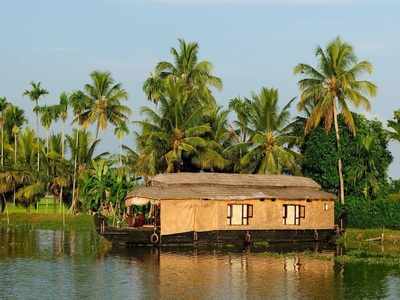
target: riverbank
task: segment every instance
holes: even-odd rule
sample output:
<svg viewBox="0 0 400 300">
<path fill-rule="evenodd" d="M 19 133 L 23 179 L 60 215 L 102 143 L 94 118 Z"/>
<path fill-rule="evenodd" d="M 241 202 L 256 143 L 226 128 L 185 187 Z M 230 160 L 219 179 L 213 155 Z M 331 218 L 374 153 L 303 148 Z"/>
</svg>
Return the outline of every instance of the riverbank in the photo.
<svg viewBox="0 0 400 300">
<path fill-rule="evenodd" d="M 356 229 L 353 228 L 347 229 L 346 233 L 337 241 L 338 245 L 343 249 L 343 253 L 335 258 L 337 262 L 346 263 L 361 263 L 398 266 L 400 265 L 400 230 L 390 230 L 382 228 L 378 229 Z"/>
<path fill-rule="evenodd" d="M 81 231 L 94 230 L 94 223 L 93 216 L 82 214 L 78 215 L 55 213 L 39 213 L 34 211 L 32 212 L 11 212 L 0 214 L 0 227 L 18 228 L 23 227 L 28 227 L 31 229 L 62 230 L 70 230 Z"/>
</svg>

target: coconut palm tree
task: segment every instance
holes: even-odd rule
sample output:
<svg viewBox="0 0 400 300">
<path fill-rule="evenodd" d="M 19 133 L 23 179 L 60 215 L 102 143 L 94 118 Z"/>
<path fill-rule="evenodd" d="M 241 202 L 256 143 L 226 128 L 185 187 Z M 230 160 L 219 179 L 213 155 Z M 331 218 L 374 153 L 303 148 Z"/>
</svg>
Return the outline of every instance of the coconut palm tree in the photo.
<svg viewBox="0 0 400 300">
<path fill-rule="evenodd" d="M 4 97 L 0 97 L 0 118 L 1 136 L 1 166 L 4 167 L 4 132 L 5 118 L 4 113 L 7 108 L 9 104 L 7 101 L 8 100 Z"/>
<path fill-rule="evenodd" d="M 18 126 L 14 125 L 13 130 L 12 128 L 12 133 L 14 137 L 14 165 L 18 164 L 17 163 L 17 145 L 18 135 L 20 130 Z"/>
<path fill-rule="evenodd" d="M 244 154 L 240 159 L 241 172 L 246 172 L 268 174 L 280 174 L 286 172 L 295 173 L 299 173 L 298 161 L 297 160 L 299 155 L 287 147 L 294 137 L 289 134 L 287 128 L 290 116 L 289 111 L 290 106 L 295 99 L 291 99 L 281 110 L 278 105 L 279 99 L 278 90 L 271 88 L 262 88 L 259 94 L 253 93 L 250 99 L 246 99 L 241 103 L 245 103 L 248 110 L 246 117 L 239 115 L 240 120 L 236 125 L 240 131 L 241 126 L 246 133 L 248 140 L 230 147 L 233 150 L 238 147 L 244 150 Z"/>
<path fill-rule="evenodd" d="M 36 110 L 37 110 L 40 116 L 40 119 L 42 127 L 46 130 L 46 153 L 47 155 L 50 151 L 49 146 L 50 132 L 52 124 L 56 119 L 56 106 L 51 106 L 43 105 L 45 106 L 40 106 L 35 109 Z"/>
<path fill-rule="evenodd" d="M 9 104 L 6 109 L 4 115 L 5 122 L 4 124 L 4 128 L 7 134 L 8 139 L 9 141 L 13 140 L 14 142 L 14 151 L 13 149 L 14 165 L 15 165 L 17 161 L 17 140 L 19 132 L 21 128 L 26 121 L 25 117 L 24 116 L 24 111 L 16 106 Z"/>
<path fill-rule="evenodd" d="M 93 83 L 84 85 L 84 91 L 82 92 L 88 105 L 85 108 L 80 114 L 80 117 L 85 126 L 92 124 L 96 124 L 96 139 L 98 138 L 99 132 L 107 129 L 109 123 L 116 126 L 121 123 L 128 121 L 128 116 L 131 112 L 130 108 L 122 104 L 121 101 L 128 99 L 128 93 L 122 87 L 121 83 L 116 83 L 109 72 L 94 71 L 90 75 L 92 82 Z"/>
<path fill-rule="evenodd" d="M 74 164 L 73 187 L 73 198 L 71 208 L 72 211 L 76 211 L 78 203 L 77 194 L 78 196 L 77 187 L 77 179 L 79 176 L 81 174 L 92 166 L 92 162 L 103 157 L 109 153 L 105 152 L 98 154 L 94 154 L 99 144 L 100 140 L 98 139 L 93 139 L 91 135 L 88 131 L 84 129 L 82 130 L 74 129 L 71 135 L 67 137 L 67 142 L 71 156 L 75 158 Z"/>
<path fill-rule="evenodd" d="M 400 110 L 396 110 L 394 113 L 394 117 L 393 120 L 389 120 L 388 123 L 388 127 L 391 128 L 391 132 L 390 130 L 389 133 L 390 138 L 399 142 L 400 142 Z"/>
<path fill-rule="evenodd" d="M 360 164 L 351 169 L 349 176 L 351 180 L 358 184 L 362 184 L 362 192 L 365 198 L 373 197 L 377 195 L 379 190 L 379 173 L 377 169 L 376 161 L 376 157 L 375 146 L 377 142 L 377 138 L 372 134 L 368 134 L 361 137 L 360 141 L 357 145 L 357 153 L 361 156 L 365 158 L 366 164 Z"/>
<path fill-rule="evenodd" d="M 4 112 L 4 119 L 5 121 L 4 126 L 4 130 L 6 135 L 9 140 L 11 140 L 13 136 L 12 134 L 12 130 L 14 126 L 16 126 L 20 128 L 27 122 L 24 111 L 20 108 L 9 103 L 9 104 Z"/>
<path fill-rule="evenodd" d="M 70 106 L 72 107 L 74 116 L 73 124 L 78 126 L 75 130 L 75 142 L 74 140 L 75 149 L 79 149 L 79 138 L 80 128 L 88 125 L 87 121 L 82 117 L 82 113 L 90 108 L 90 101 L 82 91 L 74 91 L 70 97 Z M 77 179 L 78 169 L 77 171 L 78 163 L 78 157 L 79 151 L 74 151 L 76 152 L 71 154 L 74 159 L 73 179 L 72 196 L 72 202 L 71 209 L 72 211 L 76 210 L 77 202 L 77 196 L 76 189 Z"/>
<path fill-rule="evenodd" d="M 122 145 L 123 151 L 122 161 L 123 163 L 124 168 L 127 174 L 131 175 L 136 178 L 136 174 L 146 174 L 146 172 L 145 171 L 141 172 L 138 171 L 137 167 L 140 165 L 136 162 L 138 162 L 139 154 L 133 149 L 125 145 Z"/>
<path fill-rule="evenodd" d="M 119 160 L 121 166 L 122 164 L 122 155 L 123 149 L 122 140 L 128 133 L 129 135 L 129 129 L 126 123 L 122 123 L 117 125 L 114 130 L 114 134 L 115 134 L 120 143 L 120 149 Z"/>
<path fill-rule="evenodd" d="M 36 139 L 37 141 L 36 135 L 33 129 L 29 128 L 24 128 L 18 136 L 18 142 L 17 140 L 18 145 L 17 160 L 19 164 L 23 169 L 27 170 L 34 171 L 34 167 L 36 162 L 36 154 L 38 145 L 36 145 Z"/>
<path fill-rule="evenodd" d="M 64 159 L 65 151 L 65 127 L 68 116 L 68 109 L 70 101 L 70 99 L 69 95 L 65 92 L 62 92 L 59 99 L 59 103 L 57 106 L 56 110 L 56 114 L 57 118 L 61 119 L 62 123 L 61 134 L 61 155 L 62 159 Z"/>
<path fill-rule="evenodd" d="M 242 143 L 247 141 L 249 135 L 248 128 L 248 112 L 251 108 L 251 100 L 246 98 L 236 97 L 231 99 L 229 103 L 229 109 L 234 112 L 236 116 L 236 120 L 233 121 L 233 123 L 237 130 L 231 130 L 235 137 L 237 143 Z"/>
<path fill-rule="evenodd" d="M 65 127 L 68 116 L 68 108 L 70 104 L 70 96 L 66 92 L 62 92 L 60 95 L 58 104 L 54 106 L 53 111 L 54 121 L 61 120 L 61 142 L 60 140 L 61 147 L 60 151 L 61 155 L 61 160 L 64 160 L 65 152 Z M 60 187 L 59 196 L 59 204 L 61 210 L 63 198 L 63 192 L 64 188 L 68 186 L 68 180 L 64 180 L 66 177 L 57 177 L 55 184 Z"/>
<path fill-rule="evenodd" d="M 356 107 L 363 107 L 368 110 L 370 109 L 370 101 L 368 97 L 376 96 L 377 86 L 369 81 L 358 78 L 366 73 L 369 74 L 372 72 L 372 65 L 367 61 L 358 61 L 358 60 L 351 45 L 343 41 L 338 37 L 327 45 L 326 49 L 318 47 L 315 53 L 318 62 L 316 67 L 301 63 L 294 68 L 294 73 L 301 75 L 302 79 L 298 82 L 301 94 L 297 109 L 302 110 L 310 102 L 315 102 L 315 106 L 308 119 L 305 128 L 306 133 L 317 126 L 323 121 L 326 130 L 330 131 L 333 122 L 335 130 L 338 151 L 340 154 L 340 135 L 337 115 L 341 113 L 348 128 L 355 134 L 356 128 L 350 108 L 350 104 Z M 344 186 L 342 161 L 339 155 L 338 162 L 339 185 L 340 191 L 340 201 L 344 204 Z"/>
<path fill-rule="evenodd" d="M 33 82 L 33 80 L 30 84 L 31 88 L 24 91 L 23 95 L 29 97 L 31 101 L 35 102 L 35 107 L 36 109 L 39 105 L 39 100 L 44 96 L 49 94 L 49 92 L 41 86 L 41 82 Z M 36 118 L 36 124 L 37 140 L 38 138 L 37 143 L 39 142 L 39 113 L 37 109 L 35 110 Z M 37 170 L 39 173 L 40 167 L 40 150 L 38 150 L 37 155 Z"/>
<path fill-rule="evenodd" d="M 138 164 L 137 168 L 143 172 L 141 175 L 153 175 L 154 172 L 178 172 L 190 168 L 190 161 L 204 150 L 208 145 L 206 136 L 211 130 L 210 124 L 203 121 L 204 111 L 205 108 L 201 106 L 194 109 L 191 100 L 191 95 L 186 89 L 185 83 L 169 78 L 166 82 L 164 90 L 159 100 L 158 109 L 154 110 L 148 107 L 142 107 L 142 113 L 146 118 L 142 121 L 137 122 L 141 128 L 141 133 L 137 135 L 137 140 L 139 151 Z M 215 157 L 208 157 L 208 165 L 215 165 L 222 168 L 219 164 L 223 159 L 221 155 L 214 153 Z"/>
<path fill-rule="evenodd" d="M 223 152 L 224 148 L 230 145 L 230 134 L 228 130 L 228 116 L 229 112 L 228 110 L 224 110 L 220 107 L 215 106 L 206 111 L 202 118 L 204 122 L 208 123 L 210 126 L 210 130 L 204 137 L 207 143 L 207 147 L 200 147 L 195 155 L 192 157 L 192 164 L 202 170 L 216 171 L 216 169 L 221 170 L 225 169 L 229 165 L 229 161 L 223 157 Z"/>
<path fill-rule="evenodd" d="M 0 190 L 0 194 L 4 195 L 12 193 L 14 205 L 16 201 L 16 191 L 29 182 L 31 177 L 37 179 L 37 176 L 32 176 L 31 172 L 35 165 L 36 161 L 36 149 L 35 140 L 36 138 L 33 130 L 27 129 L 20 131 L 20 129 L 15 123 L 12 132 L 14 139 L 14 144 L 12 152 L 13 154 L 13 165 L 8 165 L 0 174 L 0 182 L 2 187 Z"/>
<path fill-rule="evenodd" d="M 143 86 L 143 89 L 149 99 L 157 104 L 165 87 L 165 79 L 167 78 L 183 80 L 187 90 L 197 95 L 199 97 L 194 97 L 193 100 L 201 100 L 201 102 L 212 103 L 214 100 L 210 88 L 222 89 L 222 80 L 212 74 L 213 67 L 211 63 L 205 60 L 199 61 L 198 57 L 199 45 L 193 42 L 188 43 L 182 39 L 179 39 L 179 49 L 171 48 L 171 53 L 173 57 L 173 62 L 162 61 L 157 64 L 155 71 L 145 82 Z"/>
<path fill-rule="evenodd" d="M 3 199 L 6 199 L 6 194 L 10 195 L 11 196 L 12 194 L 12 200 L 15 206 L 16 202 L 16 198 L 17 200 L 16 193 L 17 189 L 25 184 L 29 181 L 29 173 L 23 170 L 13 169 L 9 169 L 11 170 L 6 170 L 0 173 L 0 195 L 1 193 Z"/>
</svg>

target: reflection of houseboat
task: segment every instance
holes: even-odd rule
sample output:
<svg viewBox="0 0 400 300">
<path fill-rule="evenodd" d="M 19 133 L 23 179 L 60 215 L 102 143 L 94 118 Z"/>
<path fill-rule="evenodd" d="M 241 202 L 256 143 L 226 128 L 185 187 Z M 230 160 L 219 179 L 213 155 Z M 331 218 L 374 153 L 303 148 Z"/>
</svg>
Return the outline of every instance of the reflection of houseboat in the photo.
<svg viewBox="0 0 400 300">
<path fill-rule="evenodd" d="M 131 215 L 128 219 L 128 226 L 124 228 L 116 228 L 105 226 L 99 226 L 99 230 L 102 235 L 113 242 L 138 245 L 151 244 L 172 244 L 227 243 L 262 241 L 274 242 L 293 241 L 328 241 L 335 235 L 334 215 L 334 195 L 323 191 L 319 185 L 310 178 L 280 175 L 257 175 L 210 173 L 176 173 L 157 175 L 150 180 L 150 185 L 141 187 L 128 194 L 126 204 Z"/>
</svg>

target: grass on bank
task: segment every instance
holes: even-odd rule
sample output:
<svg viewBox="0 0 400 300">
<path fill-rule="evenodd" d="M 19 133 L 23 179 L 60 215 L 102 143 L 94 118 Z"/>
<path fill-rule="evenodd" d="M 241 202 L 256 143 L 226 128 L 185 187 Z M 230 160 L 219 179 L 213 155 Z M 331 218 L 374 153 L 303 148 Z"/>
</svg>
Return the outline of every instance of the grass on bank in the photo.
<svg viewBox="0 0 400 300">
<path fill-rule="evenodd" d="M 367 240 L 377 238 L 383 237 L 383 244 L 400 244 L 400 230 L 394 230 L 382 228 L 370 229 L 361 229 L 349 228 L 343 236 L 339 238 L 338 243 L 342 245 L 348 244 L 363 243 L 370 243 L 372 242 Z"/>
<path fill-rule="evenodd" d="M 92 216 L 85 214 L 73 215 L 69 213 L 68 208 L 64 207 L 63 210 L 58 207 L 40 207 L 37 209 L 32 208 L 28 210 L 22 207 L 12 205 L 8 205 L 6 211 L 0 215 L 0 227 L 19 228 L 39 229 L 58 230 L 64 229 L 69 230 L 94 230 L 94 221 Z"/>
</svg>

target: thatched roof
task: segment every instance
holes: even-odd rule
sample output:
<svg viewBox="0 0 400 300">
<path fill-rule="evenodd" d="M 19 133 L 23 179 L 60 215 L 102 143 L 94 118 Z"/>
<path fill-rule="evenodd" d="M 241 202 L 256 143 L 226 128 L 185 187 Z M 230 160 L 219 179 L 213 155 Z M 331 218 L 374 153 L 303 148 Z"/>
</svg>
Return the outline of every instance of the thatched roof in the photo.
<svg viewBox="0 0 400 300">
<path fill-rule="evenodd" d="M 319 184 L 309 178 L 297 176 L 279 175 L 239 174 L 217 173 L 171 173 L 167 174 L 160 174 L 151 178 L 151 186 L 188 185 L 214 185 L 260 187 L 278 187 L 282 188 L 287 187 L 303 187 L 319 189 L 321 188 Z"/>
<path fill-rule="evenodd" d="M 332 199 L 336 198 L 333 194 L 327 193 L 320 190 L 305 188 L 259 188 L 250 188 L 219 186 L 214 185 L 209 187 L 192 185 L 192 186 L 179 187 L 181 186 L 161 187 L 157 186 L 153 187 L 141 187 L 129 194 L 127 198 L 139 197 L 152 199 L 169 200 L 199 199 L 210 200 L 235 200 L 258 199 L 286 199 L 290 200 L 313 199 Z"/>
<path fill-rule="evenodd" d="M 312 199 L 336 199 L 335 195 L 322 191 L 320 185 L 311 179 L 303 177 L 280 175 L 259 175 L 237 174 L 209 173 L 176 173 L 157 175 L 151 179 L 151 186 L 147 187 L 141 187 L 128 194 L 127 199 L 127 206 L 131 202 L 128 200 L 137 197 L 161 200 L 176 200 L 193 199 L 216 200 L 235 200 L 258 199 L 285 199 L 289 200 Z"/>
</svg>

